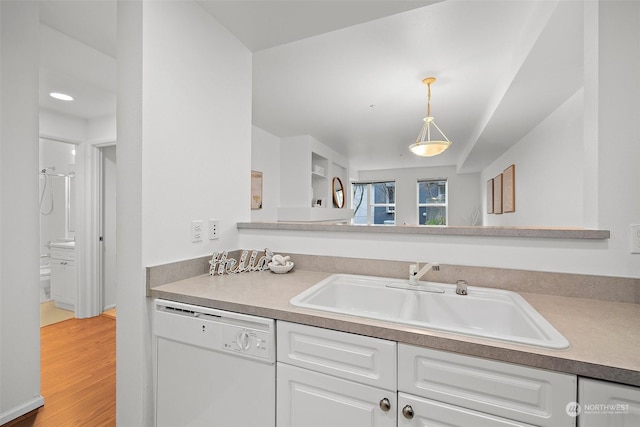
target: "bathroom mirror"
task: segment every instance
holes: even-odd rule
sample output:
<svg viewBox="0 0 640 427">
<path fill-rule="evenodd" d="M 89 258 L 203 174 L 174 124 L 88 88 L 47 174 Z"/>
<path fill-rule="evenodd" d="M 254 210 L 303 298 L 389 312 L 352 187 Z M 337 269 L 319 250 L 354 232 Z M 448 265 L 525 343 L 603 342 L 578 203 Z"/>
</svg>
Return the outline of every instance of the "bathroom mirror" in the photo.
<svg viewBox="0 0 640 427">
<path fill-rule="evenodd" d="M 344 187 L 342 181 L 339 177 L 334 177 L 332 181 L 332 190 L 334 206 L 337 208 L 343 208 L 345 200 L 344 193 Z"/>
</svg>

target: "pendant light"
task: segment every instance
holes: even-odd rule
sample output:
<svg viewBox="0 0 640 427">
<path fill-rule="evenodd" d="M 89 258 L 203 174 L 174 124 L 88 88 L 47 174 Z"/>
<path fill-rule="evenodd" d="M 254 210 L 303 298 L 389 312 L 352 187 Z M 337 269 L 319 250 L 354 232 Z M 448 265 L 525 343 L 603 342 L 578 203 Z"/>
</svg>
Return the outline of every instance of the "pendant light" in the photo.
<svg viewBox="0 0 640 427">
<path fill-rule="evenodd" d="M 436 77 L 428 77 L 422 80 L 423 84 L 427 85 L 428 96 L 427 109 L 427 115 L 424 119 L 424 124 L 414 144 L 410 145 L 410 150 L 416 155 L 424 157 L 429 157 L 438 155 L 445 151 L 451 144 L 449 140 L 437 125 L 430 113 L 431 88 L 431 84 L 436 81 Z M 432 125 L 440 134 L 443 140 L 431 140 L 431 127 Z"/>
</svg>

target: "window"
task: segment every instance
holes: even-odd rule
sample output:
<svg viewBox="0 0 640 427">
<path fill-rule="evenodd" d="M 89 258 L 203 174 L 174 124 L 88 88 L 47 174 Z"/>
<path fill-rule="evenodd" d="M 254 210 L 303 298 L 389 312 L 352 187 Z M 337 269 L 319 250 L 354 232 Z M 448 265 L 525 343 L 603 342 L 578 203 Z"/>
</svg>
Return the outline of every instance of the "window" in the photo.
<svg viewBox="0 0 640 427">
<path fill-rule="evenodd" d="M 389 182 L 363 183 L 353 183 L 353 195 L 352 199 L 354 212 L 353 224 L 375 224 L 384 224 L 391 225 L 395 224 L 395 182 Z"/>
<path fill-rule="evenodd" d="M 422 225 L 447 225 L 447 206 L 448 202 L 447 195 L 447 180 L 425 180 L 423 181 L 418 181 L 418 222 Z"/>
</svg>

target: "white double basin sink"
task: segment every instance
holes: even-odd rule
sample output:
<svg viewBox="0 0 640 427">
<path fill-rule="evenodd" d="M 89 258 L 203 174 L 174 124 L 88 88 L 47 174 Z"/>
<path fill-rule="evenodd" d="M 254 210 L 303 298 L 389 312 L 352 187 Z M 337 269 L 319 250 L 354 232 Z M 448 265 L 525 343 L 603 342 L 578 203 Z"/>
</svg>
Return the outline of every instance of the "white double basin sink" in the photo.
<svg viewBox="0 0 640 427">
<path fill-rule="evenodd" d="M 512 291 L 468 286 L 468 295 L 456 295 L 456 286 L 442 283 L 420 282 L 420 287 L 411 288 L 407 280 L 344 274 L 334 274 L 291 299 L 290 303 L 297 307 L 392 322 L 419 328 L 430 329 L 552 349 L 567 349 L 570 343 L 520 295 Z M 423 291 L 419 288 L 440 291 L 436 292 Z"/>
</svg>

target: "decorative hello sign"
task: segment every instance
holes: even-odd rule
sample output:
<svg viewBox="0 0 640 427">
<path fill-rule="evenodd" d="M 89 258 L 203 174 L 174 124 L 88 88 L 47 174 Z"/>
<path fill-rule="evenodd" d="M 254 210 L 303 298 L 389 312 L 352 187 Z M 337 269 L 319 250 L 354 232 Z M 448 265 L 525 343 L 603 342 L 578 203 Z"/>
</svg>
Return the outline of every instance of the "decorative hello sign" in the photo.
<svg viewBox="0 0 640 427">
<path fill-rule="evenodd" d="M 251 253 L 247 250 L 242 251 L 239 261 L 234 258 L 228 258 L 228 251 L 220 252 L 215 252 L 209 262 L 210 265 L 209 274 L 214 275 L 233 274 L 246 272 L 261 271 L 268 269 L 268 265 L 274 254 L 267 248 L 263 251 L 252 250 Z M 259 257 L 259 253 L 263 253 L 263 255 Z"/>
</svg>

